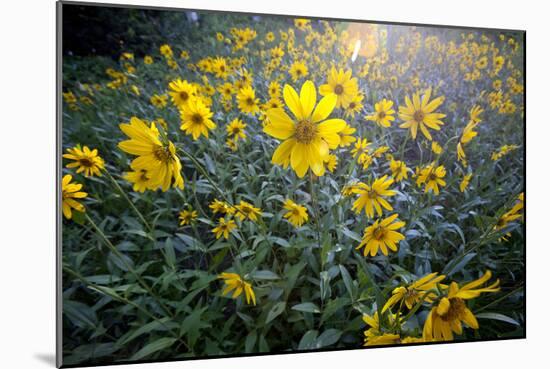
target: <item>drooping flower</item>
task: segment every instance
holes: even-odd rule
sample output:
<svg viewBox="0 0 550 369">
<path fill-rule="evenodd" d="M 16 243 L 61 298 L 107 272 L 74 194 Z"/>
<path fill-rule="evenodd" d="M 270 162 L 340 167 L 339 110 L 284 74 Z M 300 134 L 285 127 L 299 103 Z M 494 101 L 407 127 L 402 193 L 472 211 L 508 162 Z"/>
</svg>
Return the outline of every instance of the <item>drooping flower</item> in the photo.
<svg viewBox="0 0 550 369">
<path fill-rule="evenodd" d="M 297 204 L 293 201 L 291 199 L 287 199 L 284 204 L 284 208 L 288 211 L 283 215 L 290 223 L 296 227 L 302 227 L 303 223 L 307 221 L 309 216 L 308 215 L 307 208 L 301 205 Z"/>
<path fill-rule="evenodd" d="M 396 253 L 397 249 L 398 243 L 405 238 L 402 234 L 396 231 L 406 225 L 405 222 L 401 221 L 394 222 L 397 218 L 399 214 L 394 214 L 384 219 L 378 219 L 372 225 L 365 228 L 364 234 L 361 243 L 355 248 L 358 249 L 364 248 L 363 252 L 364 256 L 370 255 L 375 256 L 379 250 L 386 256 L 388 255 L 388 249 Z"/>
<path fill-rule="evenodd" d="M 290 164 L 298 176 L 302 178 L 310 168 L 315 175 L 322 176 L 325 172 L 324 159 L 329 155 L 329 150 L 337 148 L 340 143 L 339 133 L 347 127 L 343 119 L 326 119 L 332 112 L 336 103 L 336 96 L 332 94 L 322 98 L 316 108 L 316 90 L 312 81 L 306 81 L 301 88 L 300 95 L 289 85 L 285 85 L 283 95 L 286 105 L 294 116 L 293 120 L 282 108 L 269 109 L 266 114 L 270 122 L 264 126 L 264 132 L 271 136 L 283 141 L 275 151 L 271 161 L 286 168 Z"/>
<path fill-rule="evenodd" d="M 226 286 L 221 294 L 227 295 L 233 292 L 232 298 L 236 299 L 244 292 L 246 303 L 256 305 L 256 298 L 251 283 L 247 282 L 241 278 L 238 274 L 234 273 L 222 272 L 218 277 L 219 279 L 223 279 Z"/>
<path fill-rule="evenodd" d="M 239 204 L 235 206 L 235 217 L 242 221 L 248 219 L 255 222 L 259 219 L 257 218 L 262 216 L 261 210 L 255 207 L 251 204 L 245 201 L 241 200 Z"/>
<path fill-rule="evenodd" d="M 66 165 L 67 168 L 77 168 L 76 173 L 83 173 L 87 177 L 96 175 L 97 177 L 102 175 L 101 171 L 105 168 L 103 159 L 99 155 L 97 149 L 90 150 L 88 146 L 81 147 L 79 144 L 73 148 L 68 148 L 66 153 L 62 157 L 74 161 Z"/>
<path fill-rule="evenodd" d="M 82 199 L 87 197 L 87 193 L 81 191 L 83 185 L 72 181 L 72 176 L 68 174 L 63 177 L 62 182 L 62 211 L 65 218 L 70 219 L 72 218 L 72 209 L 73 209 L 79 212 L 85 212 L 85 207 L 76 199 Z"/>
<path fill-rule="evenodd" d="M 210 203 L 209 207 L 213 212 L 215 214 L 219 213 L 224 215 L 227 214 L 232 214 L 235 212 L 235 208 L 230 205 L 226 202 L 216 199 L 211 203 Z"/>
<path fill-rule="evenodd" d="M 471 173 L 472 172 L 465 174 L 460 184 L 460 191 L 463 192 L 465 191 L 469 184 L 473 174 Z"/>
<path fill-rule="evenodd" d="M 432 303 L 437 296 L 433 290 L 436 289 L 439 284 L 440 288 L 444 288 L 448 287 L 439 283 L 446 277 L 445 275 L 440 275 L 436 272 L 434 273 L 430 273 L 406 286 L 399 286 L 392 291 L 392 296 L 387 301 L 385 305 L 383 306 L 382 311 L 383 312 L 400 302 L 404 303 L 408 309 L 412 309 L 417 303 L 421 302 Z"/>
<path fill-rule="evenodd" d="M 357 184 L 353 191 L 353 193 L 360 195 L 354 203 L 352 208 L 356 213 L 360 213 L 364 209 L 366 215 L 371 219 L 374 215 L 375 209 L 379 217 L 382 216 L 382 207 L 389 211 L 393 210 L 392 206 L 383 197 L 388 197 L 395 196 L 396 192 L 388 189 L 395 181 L 386 175 L 375 180 L 371 185 L 361 182 Z"/>
<path fill-rule="evenodd" d="M 399 106 L 399 118 L 405 122 L 400 125 L 401 128 L 406 128 L 410 129 L 412 138 L 416 139 L 418 128 L 422 132 L 427 139 L 431 141 L 432 137 L 428 129 L 429 128 L 439 131 L 444 123 L 440 120 L 447 115 L 435 112 L 435 111 L 443 102 L 443 97 L 436 98 L 430 101 L 431 93 L 431 88 L 425 91 L 422 100 L 420 98 L 420 93 L 416 92 L 413 96 L 412 100 L 406 95 L 405 100 L 406 106 Z"/>
<path fill-rule="evenodd" d="M 446 296 L 442 297 L 431 310 L 426 319 L 423 330 L 423 338 L 427 341 L 449 341 L 454 339 L 454 334 L 462 334 L 462 324 L 474 329 L 478 329 L 479 325 L 475 316 L 466 305 L 465 300 L 476 298 L 482 293 L 496 292 L 500 291 L 498 279 L 487 287 L 480 287 L 488 281 L 491 277 L 491 272 L 487 270 L 482 277 L 474 281 L 468 283 L 461 287 L 455 282 L 451 282 Z"/>
<path fill-rule="evenodd" d="M 131 166 L 134 171 L 141 172 L 143 169 L 149 179 L 149 189 L 156 189 L 160 187 L 163 191 L 167 191 L 171 186 L 183 189 L 184 183 L 181 173 L 182 168 L 180 160 L 177 156 L 175 147 L 173 143 L 165 138 L 161 138 L 160 134 L 154 122 L 151 123 L 150 127 L 143 121 L 136 117 L 132 117 L 129 124 L 120 124 L 119 128 L 131 139 L 119 142 L 118 147 L 125 152 L 137 156 L 132 162 Z"/>
</svg>

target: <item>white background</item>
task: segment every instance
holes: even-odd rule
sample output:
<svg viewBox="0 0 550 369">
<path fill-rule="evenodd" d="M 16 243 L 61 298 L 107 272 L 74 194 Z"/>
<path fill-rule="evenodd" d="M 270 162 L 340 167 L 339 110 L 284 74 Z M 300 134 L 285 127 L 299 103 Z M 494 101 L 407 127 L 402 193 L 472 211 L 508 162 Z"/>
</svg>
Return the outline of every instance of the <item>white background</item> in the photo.
<svg viewBox="0 0 550 369">
<path fill-rule="evenodd" d="M 0 217 L 0 368 L 52 368 L 54 364 L 55 340 L 55 221 L 54 217 L 55 193 L 54 179 L 55 145 L 55 2 L 51 0 L 7 0 L 2 3 L 0 13 L 0 74 Z M 549 23 L 543 1 L 512 0 L 484 1 L 477 0 L 431 1 L 409 0 L 374 1 L 362 0 L 315 1 L 307 0 L 195 0 L 191 1 L 177 0 L 126 0 L 134 4 L 332 17 L 521 29 L 527 30 L 527 101 L 528 183 L 526 192 L 528 228 L 527 340 L 395 348 L 324 353 L 210 360 L 132 366 L 132 368 L 217 368 L 221 366 L 248 368 L 314 367 L 323 368 L 357 365 L 361 367 L 421 367 L 472 368 L 483 367 L 518 368 L 530 362 L 549 362 L 543 350 L 548 350 L 548 272 L 550 260 L 547 233 L 548 174 L 549 104 Z"/>
</svg>

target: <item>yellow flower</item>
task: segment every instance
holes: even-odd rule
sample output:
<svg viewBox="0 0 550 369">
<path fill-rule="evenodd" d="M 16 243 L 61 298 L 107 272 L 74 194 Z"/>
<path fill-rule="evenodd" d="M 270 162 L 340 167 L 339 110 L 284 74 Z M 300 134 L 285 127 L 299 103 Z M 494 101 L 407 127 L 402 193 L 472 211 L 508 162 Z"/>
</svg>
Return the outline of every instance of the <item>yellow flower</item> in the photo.
<svg viewBox="0 0 550 369">
<path fill-rule="evenodd" d="M 251 204 L 245 201 L 241 200 L 239 204 L 235 206 L 236 211 L 235 212 L 235 217 L 239 218 L 242 222 L 243 220 L 248 219 L 252 221 L 258 221 L 258 216 L 262 216 L 260 209 L 255 207 Z"/>
<path fill-rule="evenodd" d="M 338 163 L 338 158 L 337 156 L 333 154 L 329 154 L 325 160 L 324 161 L 327 168 L 331 173 L 333 173 Z"/>
<path fill-rule="evenodd" d="M 146 169 L 136 169 L 135 171 L 124 173 L 124 178 L 133 184 L 133 190 L 137 192 L 144 192 L 147 188 L 152 190 L 156 189 L 151 182 L 151 178 L 148 174 Z"/>
<path fill-rule="evenodd" d="M 153 64 L 154 61 L 152 57 L 148 55 L 147 54 L 144 58 L 144 64 L 149 65 Z"/>
<path fill-rule="evenodd" d="M 164 56 L 168 58 L 172 57 L 173 56 L 173 52 L 170 46 L 171 45 L 166 44 L 162 44 L 160 48 L 160 53 Z"/>
<path fill-rule="evenodd" d="M 166 107 L 167 103 L 167 96 L 163 94 L 163 95 L 154 94 L 150 99 L 151 104 L 158 108 L 162 108 Z"/>
<path fill-rule="evenodd" d="M 215 235 L 217 240 L 218 239 L 223 235 L 225 239 L 229 239 L 229 235 L 232 230 L 236 228 L 236 224 L 235 221 L 230 219 L 226 221 L 226 219 L 222 217 L 223 218 L 219 218 L 218 225 L 218 226 L 212 229 L 212 231 Z"/>
<path fill-rule="evenodd" d="M 435 141 L 432 141 L 431 148 L 432 152 L 436 154 L 436 155 L 440 155 L 443 151 L 443 149 L 439 143 Z"/>
<path fill-rule="evenodd" d="M 244 113 L 248 113 L 253 115 L 259 112 L 259 100 L 255 96 L 255 91 L 250 86 L 246 86 L 239 90 L 237 96 L 237 100 L 239 109 Z"/>
<path fill-rule="evenodd" d="M 235 208 L 228 204 L 228 203 L 216 199 L 211 203 L 210 203 L 209 207 L 213 212 L 215 214 L 219 213 L 222 214 L 232 214 L 235 212 Z"/>
<path fill-rule="evenodd" d="M 213 60 L 212 65 L 213 71 L 217 78 L 227 79 L 230 73 L 230 70 L 225 59 L 220 57 L 218 57 Z"/>
<path fill-rule="evenodd" d="M 395 182 L 399 182 L 404 179 L 408 179 L 408 169 L 406 165 L 403 161 L 397 161 L 392 158 L 390 162 L 390 169 L 392 173 L 392 176 L 395 181 Z"/>
<path fill-rule="evenodd" d="M 296 227 L 301 227 L 308 219 L 308 215 L 306 207 L 295 203 L 291 199 L 287 199 L 284 204 L 284 208 L 288 211 L 283 215 L 290 223 Z"/>
<path fill-rule="evenodd" d="M 190 209 L 186 209 L 188 210 L 184 210 L 179 213 L 180 226 L 185 226 L 183 225 L 191 224 L 198 216 L 198 215 L 197 211 Z"/>
<path fill-rule="evenodd" d="M 191 99 L 197 95 L 197 91 L 195 86 L 189 83 L 185 80 L 177 79 L 169 82 L 169 94 L 171 97 L 173 102 L 176 106 L 181 107 L 187 104 Z"/>
<path fill-rule="evenodd" d="M 327 84 L 321 85 L 319 91 L 322 96 L 326 96 L 334 93 L 337 97 L 336 107 L 347 107 L 353 100 L 358 93 L 358 86 L 357 79 L 351 77 L 353 71 L 340 69 L 337 71 L 333 66 L 330 71 L 327 78 Z"/>
<path fill-rule="evenodd" d="M 358 249 L 364 247 L 363 253 L 365 257 L 370 253 L 371 256 L 375 256 L 380 249 L 386 257 L 388 254 L 388 248 L 396 253 L 398 243 L 405 238 L 401 233 L 396 231 L 406 225 L 405 222 L 399 221 L 394 223 L 394 221 L 398 216 L 398 214 L 394 214 L 382 220 L 378 219 L 372 225 L 365 228 L 364 234 L 361 243 L 355 248 Z"/>
<path fill-rule="evenodd" d="M 367 216 L 371 219 L 374 215 L 374 209 L 377 212 L 378 216 L 382 216 L 382 207 L 389 211 L 393 210 L 392 206 L 383 198 L 393 196 L 397 193 L 393 190 L 388 190 L 388 188 L 395 181 L 386 175 L 375 180 L 371 186 L 361 182 L 357 184 L 352 193 L 359 194 L 359 196 L 353 205 L 352 210 L 359 214 L 364 209 Z"/>
<path fill-rule="evenodd" d="M 355 143 L 356 139 L 353 135 L 355 133 L 356 129 L 347 124 L 346 124 L 345 128 L 338 133 L 340 137 L 340 142 L 339 146 L 341 147 L 345 147 L 350 146 L 354 141 Z"/>
<path fill-rule="evenodd" d="M 197 140 L 203 134 L 207 139 L 209 135 L 209 130 L 216 128 L 216 124 L 210 119 L 213 115 L 210 109 L 204 104 L 202 100 L 198 98 L 190 99 L 187 104 L 182 106 L 180 111 L 180 115 L 182 123 L 180 127 L 187 135 L 192 135 L 193 140 Z"/>
<path fill-rule="evenodd" d="M 351 152 L 351 153 L 354 158 L 358 158 L 359 157 L 363 154 L 368 152 L 368 148 L 371 144 L 372 143 L 368 142 L 366 138 L 363 139 L 359 138 L 356 142 L 354 146 L 354 148 Z"/>
<path fill-rule="evenodd" d="M 309 25 L 310 21 L 311 20 L 306 19 L 298 18 L 294 20 L 295 27 L 301 30 L 305 30 L 308 25 Z"/>
<path fill-rule="evenodd" d="M 428 129 L 429 128 L 439 131 L 441 127 L 440 126 L 444 124 L 440 119 L 444 118 L 447 115 L 434 112 L 443 102 L 443 97 L 436 98 L 430 101 L 431 93 L 431 88 L 426 90 L 421 101 L 419 92 L 416 92 L 413 96 L 412 101 L 407 95 L 405 98 L 406 107 L 402 106 L 399 107 L 399 118 L 405 122 L 400 125 L 401 128 L 410 128 L 412 137 L 415 140 L 416 138 L 419 127 L 421 131 L 428 140 L 432 140 L 432 137 Z"/>
<path fill-rule="evenodd" d="M 365 313 L 362 318 L 365 323 L 370 327 L 364 331 L 364 346 L 372 346 L 379 345 L 394 344 L 399 343 L 400 336 L 397 334 L 385 332 L 382 331 L 380 325 L 380 319 L 377 311 L 371 316 Z M 391 314 L 388 314 L 388 320 L 390 324 L 393 324 L 395 320 L 395 316 Z"/>
<path fill-rule="evenodd" d="M 494 283 L 486 287 L 478 288 L 491 278 L 491 272 L 487 270 L 482 277 L 474 281 L 468 283 L 461 287 L 456 282 L 452 282 L 449 287 L 447 295 L 439 300 L 436 306 L 433 307 L 426 319 L 423 330 L 423 338 L 427 341 L 439 341 L 443 340 L 448 341 L 453 340 L 455 334 L 462 334 L 462 322 L 472 329 L 478 329 L 479 327 L 476 317 L 465 304 L 464 300 L 472 299 L 478 297 L 481 293 L 496 292 L 500 290 L 498 278 Z"/>
<path fill-rule="evenodd" d="M 134 171 L 145 170 L 150 180 L 150 189 L 155 189 L 161 187 L 164 192 L 171 186 L 183 189 L 184 183 L 181 173 L 182 166 L 180 160 L 176 155 L 176 150 L 174 144 L 170 141 L 164 138 L 161 140 L 159 131 L 156 127 L 154 121 L 149 128 L 145 122 L 135 117 L 131 117 L 130 124 L 120 124 L 119 127 L 130 139 L 119 143 L 118 147 L 122 150 L 130 154 L 139 156 L 132 161 L 131 166 Z"/>
<path fill-rule="evenodd" d="M 105 169 L 104 165 L 104 161 L 99 155 L 97 149 L 90 150 L 86 145 L 82 149 L 79 144 L 73 148 L 67 148 L 67 154 L 64 154 L 63 157 L 70 160 L 74 161 L 66 165 L 67 168 L 77 168 L 76 173 L 81 173 L 83 172 L 86 177 L 97 175 L 98 176 L 102 176 L 101 170 Z"/>
<path fill-rule="evenodd" d="M 292 78 L 293 82 L 297 82 L 300 78 L 306 77 L 308 74 L 308 69 L 304 62 L 299 61 L 295 61 L 291 66 L 289 70 L 289 72 Z"/>
<path fill-rule="evenodd" d="M 275 151 L 271 161 L 286 168 L 289 164 L 301 179 L 310 168 L 315 175 L 321 176 L 325 173 L 324 160 L 329 153 L 329 149 L 336 149 L 340 143 L 339 133 L 346 128 L 346 122 L 341 119 L 326 119 L 332 112 L 336 103 L 336 96 L 332 94 L 322 98 L 316 108 L 316 90 L 312 81 L 306 81 L 301 88 L 300 95 L 289 85 L 284 85 L 283 96 L 286 104 L 296 119 L 292 119 L 282 108 L 269 109 L 266 113 L 269 123 L 265 125 L 263 131 L 271 136 L 283 141 Z"/>
<path fill-rule="evenodd" d="M 234 92 L 234 88 L 232 84 L 228 82 L 226 82 L 218 87 L 217 89 L 218 91 L 222 96 L 224 100 L 231 100 Z"/>
<path fill-rule="evenodd" d="M 467 173 L 463 178 L 460 184 L 460 191 L 462 192 L 466 191 L 465 190 L 468 186 L 472 177 L 472 173 Z"/>
<path fill-rule="evenodd" d="M 230 273 L 224 272 L 218 276 L 219 279 L 223 279 L 226 286 L 223 291 L 223 295 L 227 295 L 233 291 L 232 299 L 236 299 L 244 292 L 246 299 L 246 303 L 256 305 L 256 299 L 255 294 L 250 283 L 243 280 L 238 274 L 234 273 Z"/>
<path fill-rule="evenodd" d="M 360 112 L 362 110 L 363 106 L 362 101 L 364 97 L 362 94 L 356 94 L 352 99 L 352 100 L 346 107 L 345 105 L 345 109 L 344 113 L 345 117 L 355 117 L 355 114 Z"/>
<path fill-rule="evenodd" d="M 75 199 L 82 199 L 87 197 L 87 193 L 79 191 L 82 189 L 82 184 L 77 183 L 75 182 L 71 183 L 72 179 L 71 175 L 68 174 L 63 177 L 62 182 L 62 211 L 65 218 L 70 219 L 72 218 L 72 208 L 79 212 L 85 212 L 85 207 Z"/>
<path fill-rule="evenodd" d="M 279 82 L 275 81 L 273 81 L 269 84 L 268 88 L 268 92 L 270 97 L 273 98 L 279 98 L 281 95 L 281 88 Z"/>
<path fill-rule="evenodd" d="M 393 108 L 393 101 L 385 100 L 387 99 L 383 99 L 374 105 L 375 111 L 373 114 L 365 117 L 367 120 L 374 121 L 378 126 L 383 127 L 390 127 L 391 122 L 395 120 L 394 113 L 395 115 L 395 111 Z"/>
<path fill-rule="evenodd" d="M 439 283 L 445 278 L 445 275 L 438 276 L 436 271 L 435 273 L 430 273 L 406 286 L 401 286 L 396 288 L 392 291 L 392 295 L 385 304 L 382 309 L 382 313 L 396 304 L 402 301 L 410 311 L 417 303 L 421 302 L 432 303 L 437 296 L 432 290 L 437 289 L 438 283 L 442 289 L 448 287 Z"/>
<path fill-rule="evenodd" d="M 245 139 L 246 138 L 246 134 L 244 130 L 246 128 L 246 124 L 241 121 L 240 119 L 236 118 L 226 127 L 227 134 L 236 140 L 240 138 Z"/>
<path fill-rule="evenodd" d="M 440 194 L 439 193 L 439 186 L 445 186 L 446 182 L 442 179 L 446 176 L 446 171 L 443 165 L 436 167 L 434 163 L 432 163 L 421 169 L 417 179 L 417 185 L 425 184 L 425 192 L 433 190 L 436 195 Z"/>
</svg>

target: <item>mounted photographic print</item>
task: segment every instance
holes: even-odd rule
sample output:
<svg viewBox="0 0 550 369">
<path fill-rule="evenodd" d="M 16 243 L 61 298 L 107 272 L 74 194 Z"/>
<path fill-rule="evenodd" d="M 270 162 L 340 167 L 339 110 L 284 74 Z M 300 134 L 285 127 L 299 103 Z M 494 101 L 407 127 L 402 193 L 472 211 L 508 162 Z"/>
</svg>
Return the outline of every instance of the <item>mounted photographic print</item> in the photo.
<svg viewBox="0 0 550 369">
<path fill-rule="evenodd" d="M 58 13 L 58 365 L 69 367 L 412 345 L 480 341 L 525 337 L 525 31 L 517 31 L 213 11 L 59 2 Z"/>
</svg>

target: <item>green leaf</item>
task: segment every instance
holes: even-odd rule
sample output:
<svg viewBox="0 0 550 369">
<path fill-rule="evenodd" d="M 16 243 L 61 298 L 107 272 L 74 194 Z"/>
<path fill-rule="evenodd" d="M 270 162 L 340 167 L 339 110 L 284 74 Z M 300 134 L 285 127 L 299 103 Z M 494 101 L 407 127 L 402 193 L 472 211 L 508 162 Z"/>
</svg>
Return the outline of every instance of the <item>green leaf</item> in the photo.
<svg viewBox="0 0 550 369">
<path fill-rule="evenodd" d="M 154 341 L 146 345 L 132 356 L 130 359 L 131 361 L 136 360 L 140 360 L 147 357 L 152 354 L 158 351 L 171 347 L 177 340 L 176 338 L 165 337 Z"/>
<path fill-rule="evenodd" d="M 171 318 L 167 317 L 161 319 L 150 322 L 140 327 L 128 336 L 126 336 L 123 340 L 118 343 L 123 346 L 127 344 L 134 339 L 142 335 L 153 331 L 158 330 L 166 331 L 166 327 Z"/>
<path fill-rule="evenodd" d="M 340 273 L 342 276 L 343 281 L 352 301 L 356 300 L 355 299 L 355 286 L 349 273 L 346 268 L 342 265 L 339 265 Z"/>
<path fill-rule="evenodd" d="M 505 315 L 498 313 L 493 313 L 487 312 L 489 313 L 480 313 L 476 314 L 476 318 L 497 320 L 509 323 L 515 325 L 520 326 L 520 323 L 518 322 L 514 319 Z"/>
<path fill-rule="evenodd" d="M 316 339 L 317 339 L 318 331 L 316 330 L 308 330 L 302 337 L 299 343 L 298 348 L 299 350 L 303 350 L 312 349 L 315 347 Z"/>
<path fill-rule="evenodd" d="M 320 311 L 319 307 L 315 304 L 311 302 L 307 302 L 303 303 L 292 306 L 292 310 L 311 313 L 320 313 Z"/>
<path fill-rule="evenodd" d="M 172 267 L 174 267 L 176 262 L 175 250 L 174 249 L 173 243 L 171 238 L 167 238 L 164 244 L 165 256 L 167 263 Z"/>
<path fill-rule="evenodd" d="M 257 280 L 277 280 L 281 278 L 278 275 L 271 271 L 267 270 L 260 270 L 252 273 L 251 274 L 251 278 Z"/>
<path fill-rule="evenodd" d="M 268 324 L 281 314 L 285 309 L 286 307 L 286 302 L 278 302 L 271 308 L 267 316 L 265 324 Z"/>
<path fill-rule="evenodd" d="M 247 335 L 245 341 L 245 353 L 252 353 L 257 340 L 257 332 L 254 330 Z"/>
<path fill-rule="evenodd" d="M 329 346 L 337 342 L 340 338 L 342 334 L 342 331 L 335 329 L 326 329 L 317 339 L 316 342 L 316 348 L 320 348 Z"/>
</svg>

